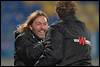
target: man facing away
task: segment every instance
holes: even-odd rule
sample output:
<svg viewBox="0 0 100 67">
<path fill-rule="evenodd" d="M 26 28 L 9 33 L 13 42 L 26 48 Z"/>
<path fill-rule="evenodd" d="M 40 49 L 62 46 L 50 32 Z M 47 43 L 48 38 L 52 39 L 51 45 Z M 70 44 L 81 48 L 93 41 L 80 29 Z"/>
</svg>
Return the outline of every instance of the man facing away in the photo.
<svg viewBox="0 0 100 67">
<path fill-rule="evenodd" d="M 71 1 L 58 1 L 56 7 L 56 11 L 60 19 L 61 20 L 56 23 L 50 26 L 50 27 L 47 34 L 46 39 L 52 43 L 50 43 L 48 44 L 52 46 L 52 48 L 49 48 L 45 50 L 44 57 L 40 59 L 38 63 L 37 62 L 37 66 L 91 66 L 91 58 L 90 54 L 91 48 L 90 37 L 84 23 L 77 19 L 75 15 L 76 11 L 75 13 L 76 9 L 75 2 Z"/>
</svg>

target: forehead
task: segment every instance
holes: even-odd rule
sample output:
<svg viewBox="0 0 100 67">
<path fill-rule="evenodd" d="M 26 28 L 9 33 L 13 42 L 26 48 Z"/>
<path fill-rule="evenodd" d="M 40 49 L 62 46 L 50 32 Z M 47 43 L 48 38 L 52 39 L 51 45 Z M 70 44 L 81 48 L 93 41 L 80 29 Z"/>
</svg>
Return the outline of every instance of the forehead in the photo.
<svg viewBox="0 0 100 67">
<path fill-rule="evenodd" d="M 39 16 L 34 20 L 36 21 L 43 22 L 47 22 L 47 18 L 44 16 Z"/>
</svg>

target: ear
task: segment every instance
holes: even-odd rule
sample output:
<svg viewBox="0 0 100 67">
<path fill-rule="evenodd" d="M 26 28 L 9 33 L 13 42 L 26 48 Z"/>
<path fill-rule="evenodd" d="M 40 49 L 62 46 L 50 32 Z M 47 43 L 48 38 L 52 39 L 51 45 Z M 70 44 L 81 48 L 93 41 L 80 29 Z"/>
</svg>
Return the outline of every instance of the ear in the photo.
<svg viewBox="0 0 100 67">
<path fill-rule="evenodd" d="M 32 30 L 32 26 L 30 24 L 29 28 Z"/>
</svg>

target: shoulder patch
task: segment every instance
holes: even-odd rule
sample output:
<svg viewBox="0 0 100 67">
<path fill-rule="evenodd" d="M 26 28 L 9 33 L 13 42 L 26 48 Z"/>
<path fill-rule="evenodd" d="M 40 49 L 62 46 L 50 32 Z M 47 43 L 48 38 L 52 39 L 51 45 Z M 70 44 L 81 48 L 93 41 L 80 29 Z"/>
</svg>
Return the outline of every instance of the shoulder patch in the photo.
<svg viewBox="0 0 100 67">
<path fill-rule="evenodd" d="M 78 39 L 74 39 L 73 38 L 74 42 L 78 42 L 80 44 L 78 45 L 83 45 L 83 46 L 88 44 L 89 45 L 91 46 L 91 42 L 88 40 L 86 40 L 86 37 L 79 37 Z"/>
</svg>

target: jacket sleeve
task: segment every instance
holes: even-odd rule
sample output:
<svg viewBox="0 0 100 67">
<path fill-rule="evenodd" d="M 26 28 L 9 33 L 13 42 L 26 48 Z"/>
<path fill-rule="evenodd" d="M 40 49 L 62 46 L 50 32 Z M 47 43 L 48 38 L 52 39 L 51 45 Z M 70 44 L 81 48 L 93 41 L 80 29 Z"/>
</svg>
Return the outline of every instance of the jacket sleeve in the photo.
<svg viewBox="0 0 100 67">
<path fill-rule="evenodd" d="M 34 64 L 43 52 L 44 47 L 43 47 L 42 43 L 34 42 L 35 43 L 29 42 L 31 41 L 23 36 L 21 36 L 19 37 L 15 40 L 15 51 L 16 51 L 15 55 L 19 57 L 21 60 L 25 61 L 25 63 L 29 62 L 29 61 L 33 62 L 31 63 Z"/>
<path fill-rule="evenodd" d="M 46 41 L 49 41 L 48 45 L 51 45 L 51 47 L 47 47 L 44 52 L 44 57 L 42 58 L 40 58 L 39 63 L 38 61 L 37 66 L 54 66 L 58 63 L 60 62 L 63 57 L 63 46 L 62 45 L 63 41 L 62 37 L 63 38 L 61 34 L 62 33 L 60 33 L 56 30 L 52 28 L 49 28 L 46 38 Z"/>
</svg>

